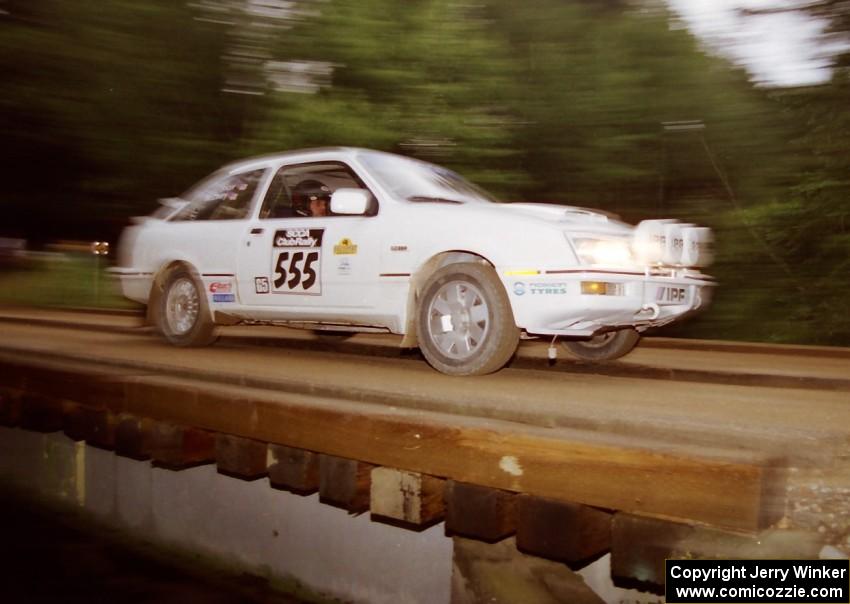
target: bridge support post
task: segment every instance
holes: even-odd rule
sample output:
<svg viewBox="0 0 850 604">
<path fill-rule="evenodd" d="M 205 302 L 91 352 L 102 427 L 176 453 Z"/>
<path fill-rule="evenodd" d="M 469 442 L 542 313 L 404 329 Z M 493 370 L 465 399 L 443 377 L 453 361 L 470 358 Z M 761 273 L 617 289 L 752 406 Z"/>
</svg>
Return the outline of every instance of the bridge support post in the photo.
<svg viewBox="0 0 850 604">
<path fill-rule="evenodd" d="M 271 486 L 275 488 L 289 490 L 302 495 L 314 494 L 319 488 L 319 455 L 311 451 L 282 445 L 270 444 L 268 452 L 268 473 Z"/>
<path fill-rule="evenodd" d="M 121 456 L 137 460 L 146 460 L 150 458 L 151 450 L 151 420 L 136 417 L 131 415 L 124 414 L 118 417 L 115 433 L 115 453 Z"/>
<path fill-rule="evenodd" d="M 517 495 L 511 492 L 450 480 L 447 485 L 446 494 L 447 515 L 446 520 L 446 533 L 450 535 L 455 534 L 482 540 L 492 543 L 514 534 L 516 530 L 517 520 Z"/>
<path fill-rule="evenodd" d="M 379 516 L 415 526 L 424 526 L 441 520 L 445 515 L 444 493 L 445 483 L 443 479 L 417 473 L 402 471 L 384 467 L 379 467 L 372 470 L 371 481 L 371 514 Z"/>
<path fill-rule="evenodd" d="M 323 454 L 319 456 L 320 480 L 319 494 L 322 502 L 341 507 L 354 514 L 368 511 L 370 505 L 371 473 L 374 465 L 363 462 Z"/>
<path fill-rule="evenodd" d="M 215 438 L 215 454 L 218 471 L 224 474 L 247 480 L 253 480 L 265 476 L 267 472 L 268 457 L 267 444 L 259 441 L 225 434 L 217 434 Z"/>
<path fill-rule="evenodd" d="M 23 429 L 44 433 L 48 433 L 61 431 L 63 427 L 63 413 L 61 402 L 50 397 L 28 393 L 23 395 L 20 424 Z"/>
<path fill-rule="evenodd" d="M 215 458 L 215 440 L 213 434 L 204 430 L 174 425 L 166 422 L 153 422 L 151 434 L 151 456 L 154 461 L 163 466 L 173 469 L 178 469 L 200 464 L 213 462 Z"/>
<path fill-rule="evenodd" d="M 608 550 L 611 542 L 611 513 L 595 508 L 574 503 L 558 501 L 520 494 L 518 509 L 517 548 L 526 553 L 581 566 Z"/>
<path fill-rule="evenodd" d="M 19 392 L 11 389 L 4 389 L 0 390 L 0 426 L 11 427 L 15 427 L 20 423 L 21 411 L 21 396 Z"/>
</svg>

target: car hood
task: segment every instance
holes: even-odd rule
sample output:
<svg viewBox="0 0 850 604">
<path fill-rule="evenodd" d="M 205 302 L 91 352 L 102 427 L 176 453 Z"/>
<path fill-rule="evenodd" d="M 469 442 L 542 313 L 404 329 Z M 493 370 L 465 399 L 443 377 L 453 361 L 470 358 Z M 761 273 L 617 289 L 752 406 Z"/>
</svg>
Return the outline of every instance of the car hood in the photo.
<svg viewBox="0 0 850 604">
<path fill-rule="evenodd" d="M 603 212 L 578 207 L 543 203 L 501 203 L 501 204 L 487 204 L 487 211 L 516 218 L 520 217 L 542 222 L 552 226 L 562 227 L 567 230 L 604 232 L 615 234 L 629 234 L 634 228 Z"/>
</svg>

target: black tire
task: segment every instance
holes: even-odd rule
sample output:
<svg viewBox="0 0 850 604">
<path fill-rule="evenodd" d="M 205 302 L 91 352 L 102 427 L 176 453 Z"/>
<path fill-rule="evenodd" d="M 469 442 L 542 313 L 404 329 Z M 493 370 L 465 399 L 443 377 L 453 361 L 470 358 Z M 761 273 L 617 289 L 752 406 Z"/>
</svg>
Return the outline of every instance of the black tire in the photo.
<svg viewBox="0 0 850 604">
<path fill-rule="evenodd" d="M 508 298 L 503 286 L 490 266 L 476 263 L 459 263 L 446 266 L 435 272 L 424 285 L 417 309 L 416 323 L 419 346 L 428 363 L 443 374 L 464 376 L 489 374 L 500 369 L 510 360 L 517 348 L 519 336 Z"/>
<path fill-rule="evenodd" d="M 215 326 L 211 319 L 205 292 L 192 272 L 183 266 L 170 271 L 165 277 L 162 292 L 156 303 L 155 326 L 164 339 L 171 344 L 180 347 L 196 347 L 209 345 L 216 340 Z"/>
<path fill-rule="evenodd" d="M 631 328 L 607 332 L 593 337 L 588 340 L 561 340 L 562 345 L 569 353 L 581 360 L 594 362 L 612 360 L 622 357 L 631 351 L 636 345 L 640 338 L 639 332 Z"/>
</svg>

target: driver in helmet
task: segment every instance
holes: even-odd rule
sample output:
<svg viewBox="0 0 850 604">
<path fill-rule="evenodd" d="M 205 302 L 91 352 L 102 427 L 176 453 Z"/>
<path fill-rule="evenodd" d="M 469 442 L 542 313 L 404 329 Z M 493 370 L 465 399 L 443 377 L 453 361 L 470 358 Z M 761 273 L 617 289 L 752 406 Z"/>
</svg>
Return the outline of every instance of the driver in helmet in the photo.
<svg viewBox="0 0 850 604">
<path fill-rule="evenodd" d="M 330 203 L 331 193 L 330 189 L 319 181 L 310 179 L 300 182 L 293 188 L 293 206 L 297 215 L 304 216 L 328 216 L 330 213 Z"/>
</svg>

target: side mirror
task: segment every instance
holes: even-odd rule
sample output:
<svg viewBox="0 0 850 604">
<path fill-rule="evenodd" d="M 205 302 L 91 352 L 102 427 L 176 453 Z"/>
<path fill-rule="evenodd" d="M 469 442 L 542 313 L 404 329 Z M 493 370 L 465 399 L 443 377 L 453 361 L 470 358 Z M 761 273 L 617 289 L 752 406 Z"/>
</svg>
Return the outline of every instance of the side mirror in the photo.
<svg viewBox="0 0 850 604">
<path fill-rule="evenodd" d="M 362 215 L 366 213 L 371 199 L 371 195 L 369 191 L 363 189 L 351 188 L 340 188 L 333 193 L 331 198 L 330 209 L 333 214 L 352 215 Z"/>
</svg>

